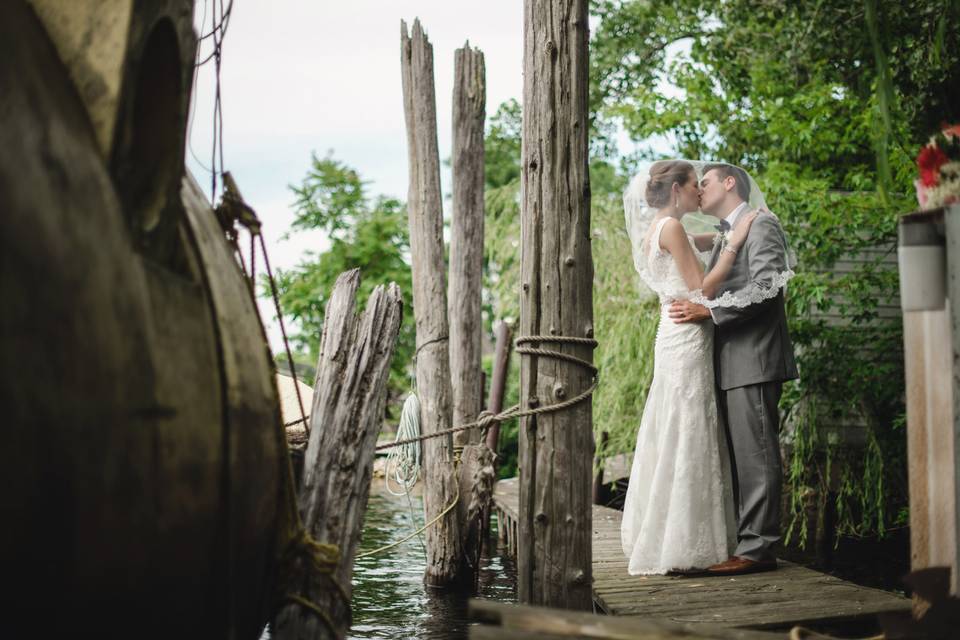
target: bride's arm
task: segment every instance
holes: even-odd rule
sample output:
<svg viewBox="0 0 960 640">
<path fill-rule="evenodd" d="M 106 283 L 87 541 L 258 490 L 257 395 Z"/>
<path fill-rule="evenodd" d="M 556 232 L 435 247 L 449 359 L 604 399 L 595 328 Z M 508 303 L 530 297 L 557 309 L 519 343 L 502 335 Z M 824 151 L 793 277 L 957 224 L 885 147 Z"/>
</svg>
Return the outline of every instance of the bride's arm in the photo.
<svg viewBox="0 0 960 640">
<path fill-rule="evenodd" d="M 728 274 L 736 258 L 736 253 L 742 246 L 757 212 L 751 212 L 730 236 L 726 248 L 722 251 L 714 267 L 705 275 L 691 248 L 685 231 L 679 221 L 671 220 L 664 225 L 660 238 L 660 245 L 672 255 L 687 286 L 691 291 L 700 289 L 705 297 L 712 298 L 716 293 Z"/>
<path fill-rule="evenodd" d="M 690 234 L 698 251 L 703 252 L 711 250 L 715 241 L 717 235 L 714 231 L 710 233 L 702 233 Z"/>
</svg>

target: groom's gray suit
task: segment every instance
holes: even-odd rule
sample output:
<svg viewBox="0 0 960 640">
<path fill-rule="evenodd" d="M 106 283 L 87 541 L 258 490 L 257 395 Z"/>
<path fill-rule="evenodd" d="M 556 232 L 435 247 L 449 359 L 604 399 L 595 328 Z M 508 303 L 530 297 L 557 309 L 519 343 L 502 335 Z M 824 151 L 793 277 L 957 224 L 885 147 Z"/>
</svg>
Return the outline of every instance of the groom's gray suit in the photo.
<svg viewBox="0 0 960 640">
<path fill-rule="evenodd" d="M 710 311 L 715 325 L 714 357 L 719 406 L 731 451 L 734 482 L 734 496 L 738 514 L 738 545 L 734 555 L 760 561 L 773 559 L 770 548 L 780 537 L 782 471 L 779 444 L 779 419 L 778 406 L 783 382 L 798 377 L 792 346 L 787 329 L 783 290 L 776 297 L 744 307 L 716 307 Z M 755 220 L 717 297 L 727 291 L 736 292 L 753 283 L 768 287 L 777 275 L 787 269 L 785 235 L 776 217 L 762 212 Z M 716 244 L 708 267 L 713 267 L 719 258 L 721 247 Z M 733 224 L 735 228 L 745 216 L 739 215 Z"/>
</svg>

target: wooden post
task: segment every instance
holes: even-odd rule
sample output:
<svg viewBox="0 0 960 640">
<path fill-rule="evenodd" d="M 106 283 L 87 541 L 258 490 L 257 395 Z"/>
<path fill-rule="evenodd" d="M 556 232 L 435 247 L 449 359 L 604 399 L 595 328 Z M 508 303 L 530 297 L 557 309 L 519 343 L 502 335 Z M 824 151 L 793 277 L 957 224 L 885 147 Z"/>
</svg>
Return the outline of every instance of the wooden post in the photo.
<svg viewBox="0 0 960 640">
<path fill-rule="evenodd" d="M 495 331 L 496 335 L 495 352 L 487 410 L 495 414 L 500 413 L 503 409 L 503 403 L 510 359 L 512 330 L 510 325 L 505 322 L 500 322 Z M 500 427 L 500 423 L 495 423 L 489 430 L 487 436 L 487 447 L 496 454 L 498 450 L 498 446 Z"/>
<path fill-rule="evenodd" d="M 522 138 L 521 289 L 520 335 L 558 335 L 593 338 L 592 299 L 593 269 L 590 240 L 590 195 L 588 169 L 588 0 L 524 0 L 524 81 Z M 520 430 L 520 505 L 518 564 L 518 595 L 521 602 L 573 609 L 591 609 L 591 483 L 593 451 L 592 404 L 589 399 L 567 409 L 522 419 Z M 591 385 L 591 373 L 575 364 L 560 360 L 531 356 L 523 358 L 521 369 L 521 408 L 549 405 L 582 393 Z M 592 350 L 587 346 L 544 342 L 539 345 L 592 361 Z"/>
<path fill-rule="evenodd" d="M 416 384 L 421 406 L 421 432 L 426 435 L 452 427 L 452 394 L 449 356 L 444 249 L 432 49 L 419 21 L 415 20 L 409 37 L 406 23 L 402 21 L 402 81 L 408 145 L 409 176 L 408 211 L 412 265 L 413 302 L 416 325 Z M 423 440 L 424 506 L 427 521 L 431 521 L 458 500 L 452 436 L 446 436 Z M 426 530 L 427 564 L 424 580 L 427 585 L 440 587 L 454 584 L 459 578 L 463 556 L 456 508 L 452 508 L 446 515 Z"/>
<path fill-rule="evenodd" d="M 481 304 L 484 228 L 484 152 L 485 74 L 483 53 L 467 44 L 455 52 L 453 103 L 453 205 L 451 227 L 448 306 L 450 329 L 450 361 L 453 397 L 453 425 L 461 425 L 476 420 L 483 407 L 483 392 L 481 350 L 482 325 Z M 454 446 L 463 449 L 459 479 L 461 496 L 469 496 L 473 487 L 474 475 L 478 467 L 480 432 L 475 429 L 454 434 Z M 468 500 L 461 500 L 457 506 L 464 554 L 470 558 L 478 558 L 482 537 L 480 532 L 481 518 L 468 522 Z"/>
<path fill-rule="evenodd" d="M 498 415 L 503 409 L 503 402 L 509 367 L 509 362 L 511 347 L 511 328 L 508 323 L 501 321 L 497 326 L 495 330 L 496 337 L 495 350 L 487 407 L 487 411 Z M 494 470 L 497 466 L 496 462 L 499 442 L 500 423 L 494 423 L 489 429 L 486 439 L 486 446 L 494 455 Z M 490 530 L 490 505 L 487 505 L 483 517 L 482 536 L 487 536 Z M 500 539 L 505 541 L 505 536 L 502 519 L 498 523 L 498 530 Z"/>
<path fill-rule="evenodd" d="M 904 327 L 911 546 L 911 566 L 914 571 L 934 567 L 948 567 L 952 571 L 950 592 L 958 594 L 958 560 L 960 556 L 960 465 L 960 381 L 960 228 L 960 205 L 945 209 L 905 216 L 901 221 L 899 254 Z M 942 248 L 944 229 L 946 249 L 946 304 L 943 299 L 942 279 L 928 288 L 924 279 L 938 277 L 927 273 L 927 268 L 916 269 L 917 252 L 936 251 L 937 243 Z M 925 289 L 930 297 L 929 304 L 918 304 L 918 293 Z"/>
<path fill-rule="evenodd" d="M 343 273 L 338 279 L 326 308 L 310 422 L 312 427 L 306 452 L 302 488 L 298 497 L 298 506 L 304 526 L 315 541 L 337 545 L 340 553 L 338 564 L 331 577 L 344 589 L 344 593 L 329 581 L 312 574 L 309 567 L 301 567 L 302 579 L 294 585 L 297 594 L 326 612 L 326 621 L 314 611 L 294 602 L 284 605 L 274 620 L 273 637 L 278 639 L 301 638 L 343 638 L 351 623 L 350 601 L 353 558 L 359 541 L 369 493 L 376 439 L 381 427 L 389 369 L 402 317 L 402 295 L 397 285 L 379 286 L 372 292 L 362 316 L 355 315 L 355 300 L 360 280 L 359 269 Z"/>
<path fill-rule="evenodd" d="M 598 468 L 594 477 L 592 491 L 592 500 L 593 504 L 602 504 L 604 499 L 603 483 L 604 469 L 604 458 L 598 459 Z M 601 453 L 605 453 L 607 444 L 609 441 L 609 432 L 604 430 L 601 434 L 601 445 L 600 447 Z"/>
</svg>

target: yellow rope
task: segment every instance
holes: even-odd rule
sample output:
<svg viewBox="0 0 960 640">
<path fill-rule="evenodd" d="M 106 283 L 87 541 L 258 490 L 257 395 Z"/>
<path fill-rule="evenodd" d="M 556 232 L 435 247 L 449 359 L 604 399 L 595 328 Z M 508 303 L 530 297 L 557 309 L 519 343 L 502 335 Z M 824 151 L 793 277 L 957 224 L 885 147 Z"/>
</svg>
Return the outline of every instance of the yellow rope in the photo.
<svg viewBox="0 0 960 640">
<path fill-rule="evenodd" d="M 549 336 L 536 335 L 521 337 L 516 340 L 516 351 L 519 355 L 546 357 L 573 363 L 590 372 L 592 376 L 591 385 L 584 391 L 572 398 L 556 403 L 523 409 L 516 405 L 498 414 L 483 410 L 475 421 L 436 432 L 381 445 L 375 447 L 375 451 L 387 449 L 476 428 L 486 429 L 496 423 L 500 423 L 515 419 L 559 411 L 568 408 L 586 400 L 595 392 L 599 382 L 597 367 L 590 362 L 572 355 L 552 350 L 521 346 L 525 344 L 547 342 L 566 344 L 574 344 L 592 347 L 596 347 L 597 343 L 595 339 L 565 336 Z M 296 421 L 285 426 L 289 426 L 300 421 Z"/>
<path fill-rule="evenodd" d="M 317 605 L 309 600 L 300 596 L 293 594 L 285 594 L 284 600 L 295 603 L 315 614 L 327 627 L 334 636 L 338 635 L 337 629 L 333 622 L 327 613 Z"/>
<path fill-rule="evenodd" d="M 429 522 L 419 529 L 400 540 L 367 552 L 355 555 L 355 559 L 375 555 L 393 548 L 400 545 L 418 535 L 440 520 L 456 506 L 460 498 L 459 481 L 457 474 L 459 466 L 459 456 L 457 453 L 455 461 L 454 483 L 456 487 L 456 494 L 452 502 L 439 514 Z"/>
</svg>

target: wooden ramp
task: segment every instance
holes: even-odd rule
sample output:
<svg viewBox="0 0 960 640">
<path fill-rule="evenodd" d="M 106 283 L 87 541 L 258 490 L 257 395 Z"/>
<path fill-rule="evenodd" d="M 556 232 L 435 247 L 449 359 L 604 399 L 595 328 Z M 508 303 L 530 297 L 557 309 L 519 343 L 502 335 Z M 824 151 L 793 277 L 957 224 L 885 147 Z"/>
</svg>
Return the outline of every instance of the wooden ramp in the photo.
<svg viewBox="0 0 960 640">
<path fill-rule="evenodd" d="M 818 627 L 872 621 L 879 612 L 910 608 L 911 600 L 888 592 L 860 586 L 795 564 L 782 562 L 778 571 L 733 577 L 696 577 L 630 576 L 620 543 L 621 511 L 594 505 L 593 510 L 593 565 L 594 599 L 598 609 L 613 616 L 634 616 L 686 624 L 708 624 L 713 627 L 748 629 L 786 630 L 796 625 Z M 511 553 L 515 554 L 518 512 L 518 482 L 515 478 L 497 482 L 494 494 L 494 508 L 497 513 L 501 540 Z"/>
</svg>

